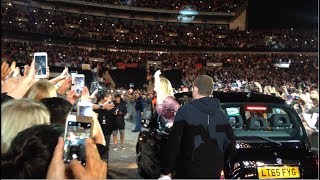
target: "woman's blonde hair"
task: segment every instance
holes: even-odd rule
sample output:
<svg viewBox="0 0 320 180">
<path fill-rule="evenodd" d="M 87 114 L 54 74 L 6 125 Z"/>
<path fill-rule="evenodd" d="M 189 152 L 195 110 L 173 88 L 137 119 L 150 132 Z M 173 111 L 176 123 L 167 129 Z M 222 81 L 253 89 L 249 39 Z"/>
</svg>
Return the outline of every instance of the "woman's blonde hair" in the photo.
<svg viewBox="0 0 320 180">
<path fill-rule="evenodd" d="M 264 86 L 264 93 L 268 95 L 271 95 L 271 90 L 272 90 L 271 86 Z"/>
<path fill-rule="evenodd" d="M 172 87 L 171 83 L 168 79 L 164 78 L 160 78 L 160 84 L 155 85 L 155 90 L 157 93 L 157 102 L 158 102 L 162 103 L 165 99 L 166 98 L 169 96 L 174 96 L 173 88 Z"/>
<path fill-rule="evenodd" d="M 50 114 L 46 107 L 42 104 L 29 99 L 21 99 L 17 100 L 14 100 L 6 102 L 1 105 L 1 153 L 5 153 L 8 149 L 14 137 L 20 132 L 35 125 L 46 124 L 50 124 Z"/>
<path fill-rule="evenodd" d="M 57 96 L 56 90 L 54 86 L 54 85 L 46 80 L 41 80 L 32 85 L 25 95 L 24 97 L 29 99 L 33 99 L 34 100 L 39 101 L 44 98 L 58 97 Z"/>
</svg>

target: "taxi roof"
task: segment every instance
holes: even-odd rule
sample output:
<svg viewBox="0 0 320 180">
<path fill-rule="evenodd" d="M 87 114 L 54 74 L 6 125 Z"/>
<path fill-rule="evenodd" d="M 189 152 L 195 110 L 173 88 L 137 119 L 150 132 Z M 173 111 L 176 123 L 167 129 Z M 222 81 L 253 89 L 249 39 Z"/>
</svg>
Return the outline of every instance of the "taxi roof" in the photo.
<svg viewBox="0 0 320 180">
<path fill-rule="evenodd" d="M 281 98 L 274 96 L 259 93 L 249 92 L 230 92 L 214 91 L 212 95 L 213 95 L 213 97 L 220 99 L 220 102 L 223 103 L 238 103 L 245 102 L 264 103 L 269 103 L 282 104 L 286 104 L 285 100 L 284 100 Z M 177 93 L 174 95 L 176 99 L 179 99 L 184 97 L 185 96 L 189 97 L 190 98 L 192 97 L 192 93 L 190 92 L 185 92 L 181 93 Z"/>
</svg>

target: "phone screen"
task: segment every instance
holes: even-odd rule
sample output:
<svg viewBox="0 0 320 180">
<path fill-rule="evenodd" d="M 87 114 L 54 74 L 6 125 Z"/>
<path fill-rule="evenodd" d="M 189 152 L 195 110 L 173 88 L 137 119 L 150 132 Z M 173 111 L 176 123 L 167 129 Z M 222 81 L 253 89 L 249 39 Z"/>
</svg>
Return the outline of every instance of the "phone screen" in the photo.
<svg viewBox="0 0 320 180">
<path fill-rule="evenodd" d="M 236 83 L 232 83 L 232 87 L 236 88 L 237 86 L 238 88 L 238 84 Z"/>
<path fill-rule="evenodd" d="M 87 122 L 80 122 L 68 121 L 67 124 L 65 137 L 64 152 L 64 162 L 69 162 L 74 159 L 80 160 L 79 161 L 83 164 L 85 164 L 85 139 L 90 138 L 91 130 L 91 123 Z"/>
<path fill-rule="evenodd" d="M 75 76 L 76 74 L 75 73 L 71 73 L 72 82 L 73 86 L 75 83 Z"/>
<path fill-rule="evenodd" d="M 85 84 L 84 76 L 75 76 L 74 78 L 75 84 L 74 82 L 75 86 L 75 90 L 77 94 L 78 93 L 81 94 L 84 86 Z"/>
<path fill-rule="evenodd" d="M 78 104 L 78 115 L 82 116 L 91 117 L 92 117 L 92 105 L 88 104 Z"/>
<path fill-rule="evenodd" d="M 47 66 L 46 61 L 47 63 L 46 59 L 46 56 L 44 55 L 40 56 L 35 56 L 35 67 L 37 72 L 36 75 L 46 75 L 46 68 Z"/>
<path fill-rule="evenodd" d="M 23 76 L 24 75 L 25 67 L 24 66 L 20 66 L 19 70 L 20 68 L 20 75 Z"/>
</svg>

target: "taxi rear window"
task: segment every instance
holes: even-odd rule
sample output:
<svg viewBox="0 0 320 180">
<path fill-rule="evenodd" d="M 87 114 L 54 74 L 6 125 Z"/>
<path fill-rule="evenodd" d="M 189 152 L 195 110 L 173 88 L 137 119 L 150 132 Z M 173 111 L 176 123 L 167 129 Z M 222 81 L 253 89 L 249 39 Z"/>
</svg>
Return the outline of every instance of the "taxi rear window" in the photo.
<svg viewBox="0 0 320 180">
<path fill-rule="evenodd" d="M 222 108 L 226 113 L 228 115 L 229 121 L 234 130 L 235 135 L 239 137 L 243 136 L 258 135 L 276 139 L 279 138 L 292 139 L 304 136 L 304 131 L 302 131 L 302 125 L 301 121 L 299 117 L 292 108 L 285 106 L 279 105 L 257 104 L 223 104 Z"/>
</svg>

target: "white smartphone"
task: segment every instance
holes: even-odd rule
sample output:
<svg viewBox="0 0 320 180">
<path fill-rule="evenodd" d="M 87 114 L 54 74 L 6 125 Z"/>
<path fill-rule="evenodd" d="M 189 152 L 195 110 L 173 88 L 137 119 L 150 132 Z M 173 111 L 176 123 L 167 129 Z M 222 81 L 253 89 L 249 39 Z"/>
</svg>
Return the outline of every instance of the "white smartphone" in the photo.
<svg viewBox="0 0 320 180">
<path fill-rule="evenodd" d="M 72 84 L 74 84 L 75 83 L 74 79 L 74 75 L 78 74 L 78 72 L 76 71 L 72 71 L 70 72 L 72 79 Z"/>
<path fill-rule="evenodd" d="M 74 77 L 74 84 L 76 93 L 81 94 L 84 86 L 85 84 L 85 78 L 84 74 L 75 74 Z"/>
<path fill-rule="evenodd" d="M 34 55 L 35 64 L 36 72 L 36 78 L 47 78 L 47 69 L 46 71 L 48 64 L 48 57 L 46 52 L 35 52 Z"/>
<path fill-rule="evenodd" d="M 73 115 L 69 115 L 67 118 L 65 127 L 64 142 L 64 153 L 63 158 L 65 163 L 69 163 L 70 161 L 74 159 L 78 160 L 82 163 L 81 164 L 85 165 L 86 161 L 85 152 L 85 139 L 90 138 L 92 137 L 93 121 L 92 117 L 84 117 Z"/>
<path fill-rule="evenodd" d="M 92 103 L 84 101 L 80 101 L 79 103 L 78 101 L 77 110 L 77 115 L 82 116 L 88 117 L 92 117 L 93 110 L 92 109 Z"/>
</svg>

